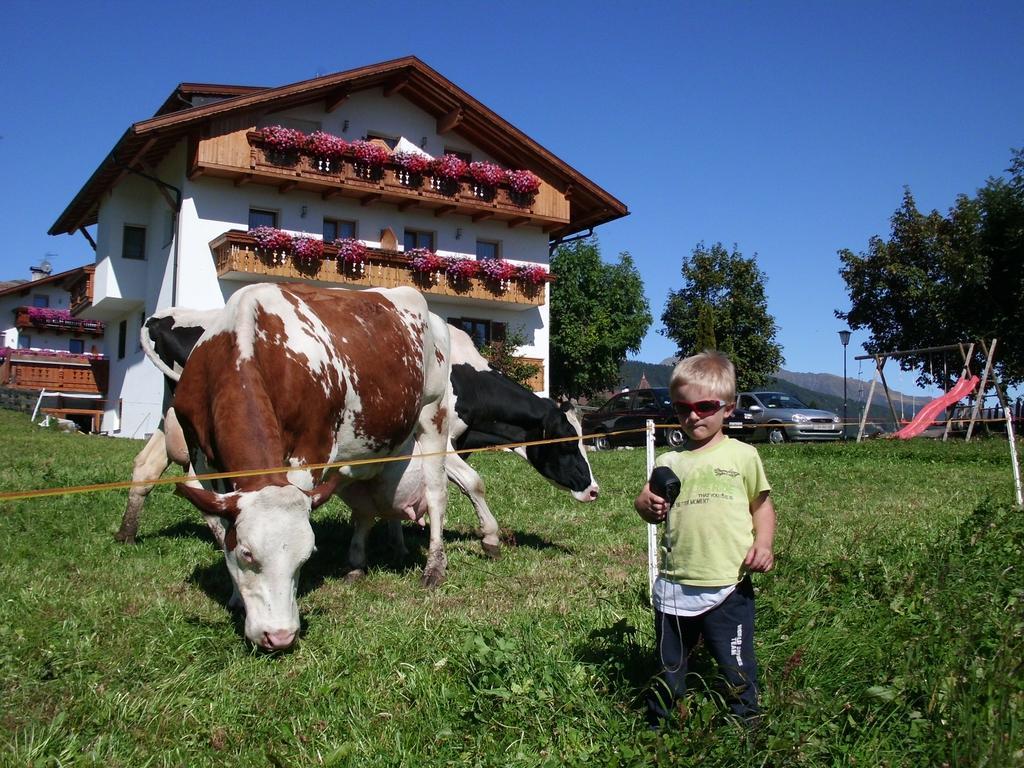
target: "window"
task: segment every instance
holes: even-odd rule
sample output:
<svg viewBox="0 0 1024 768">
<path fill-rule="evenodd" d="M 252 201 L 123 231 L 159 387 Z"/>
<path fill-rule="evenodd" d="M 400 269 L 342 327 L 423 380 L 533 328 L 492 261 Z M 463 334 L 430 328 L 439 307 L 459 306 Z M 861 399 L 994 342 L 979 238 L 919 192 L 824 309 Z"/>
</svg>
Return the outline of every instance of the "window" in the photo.
<svg viewBox="0 0 1024 768">
<path fill-rule="evenodd" d="M 73 338 L 69 340 L 69 351 L 73 354 L 83 354 L 85 350 L 84 347 L 84 340 L 80 339 L 75 339 Z"/>
<path fill-rule="evenodd" d="M 658 407 L 654 393 L 649 391 L 641 391 L 636 394 L 634 409 L 640 411 L 657 411 Z"/>
<path fill-rule="evenodd" d="M 119 323 L 118 332 L 118 352 L 117 356 L 119 360 L 125 358 L 127 331 L 127 321 L 124 320 Z"/>
<path fill-rule="evenodd" d="M 475 346 L 480 347 L 492 341 L 504 341 L 506 337 L 506 323 L 498 322 L 480 318 L 450 317 L 448 323 L 466 332 L 473 340 Z"/>
<path fill-rule="evenodd" d="M 32 294 L 32 306 L 39 308 L 48 308 L 50 305 L 49 296 L 44 294 Z"/>
<path fill-rule="evenodd" d="M 377 140 L 382 141 L 387 145 L 390 150 L 394 150 L 397 145 L 399 140 L 398 137 L 393 137 L 388 135 L 372 132 L 367 132 L 366 137 L 366 141 Z"/>
<path fill-rule="evenodd" d="M 404 234 L 404 246 L 406 251 L 418 248 L 425 248 L 430 250 L 434 250 L 434 232 L 405 229 Z"/>
<path fill-rule="evenodd" d="M 144 227 L 129 225 L 124 225 L 123 232 L 122 253 L 122 257 L 126 259 L 141 260 L 145 259 L 146 231 Z"/>
<path fill-rule="evenodd" d="M 323 222 L 323 242 L 329 243 L 337 239 L 356 238 L 356 221 L 338 220 L 325 218 Z"/>
<path fill-rule="evenodd" d="M 20 334 L 18 338 L 18 349 L 31 349 L 31 337 L 27 335 Z"/>
<path fill-rule="evenodd" d="M 471 153 L 469 152 L 446 146 L 444 150 L 445 154 L 449 154 L 454 155 L 460 158 L 466 163 L 470 163 L 472 159 Z"/>
<path fill-rule="evenodd" d="M 249 208 L 248 227 L 251 230 L 261 226 L 265 226 L 277 228 L 278 215 L 276 211 L 272 211 L 261 209 Z"/>
<path fill-rule="evenodd" d="M 481 240 L 476 240 L 476 255 L 478 259 L 498 259 L 500 256 L 500 248 L 498 242 Z"/>
</svg>

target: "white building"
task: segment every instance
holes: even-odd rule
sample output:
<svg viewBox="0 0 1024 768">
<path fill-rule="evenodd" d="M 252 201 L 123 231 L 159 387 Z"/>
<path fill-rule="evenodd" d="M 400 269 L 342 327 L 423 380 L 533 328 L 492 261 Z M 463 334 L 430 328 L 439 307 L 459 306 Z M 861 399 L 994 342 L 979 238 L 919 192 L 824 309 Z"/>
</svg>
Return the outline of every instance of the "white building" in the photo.
<svg viewBox="0 0 1024 768">
<path fill-rule="evenodd" d="M 407 251 L 423 247 L 442 257 L 507 261 L 513 265 L 546 267 L 552 245 L 629 213 L 623 204 L 419 60 L 409 57 L 275 88 L 180 84 L 151 119 L 132 124 L 50 229 L 50 235 L 81 232 L 96 248 L 96 267 L 71 288 L 74 315 L 106 322 L 105 350 L 110 360 L 109 398 L 101 429 L 116 434 L 138 437 L 155 429 L 161 416 L 163 385 L 159 372 L 143 357 L 137 339 L 143 318 L 165 307 L 217 308 L 248 281 L 299 280 L 340 287 L 414 285 L 425 293 L 433 311 L 468 330 L 481 342 L 501 337 L 507 328 L 521 329 L 528 342 L 521 352 L 542 366 L 533 388 L 545 393 L 548 382 L 548 282 L 521 272 L 507 280 L 472 277 L 460 280 L 442 271 L 418 272 Z M 492 187 L 478 183 L 467 173 L 442 185 L 439 173 L 407 174 L 392 154 L 379 168 L 351 155 L 356 140 L 438 158 L 446 155 L 532 173 L 539 183 L 534 195 L 520 195 L 504 181 Z M 362 265 L 338 264 L 335 247 L 327 245 L 323 260 L 304 265 L 290 257 L 279 261 L 248 233 L 259 225 L 332 243 L 336 238 L 355 238 L 367 248 Z M 328 163 L 308 152 L 274 152 L 261 128 L 282 126 L 309 134 L 319 131 L 349 143 L 349 153 Z"/>
</svg>

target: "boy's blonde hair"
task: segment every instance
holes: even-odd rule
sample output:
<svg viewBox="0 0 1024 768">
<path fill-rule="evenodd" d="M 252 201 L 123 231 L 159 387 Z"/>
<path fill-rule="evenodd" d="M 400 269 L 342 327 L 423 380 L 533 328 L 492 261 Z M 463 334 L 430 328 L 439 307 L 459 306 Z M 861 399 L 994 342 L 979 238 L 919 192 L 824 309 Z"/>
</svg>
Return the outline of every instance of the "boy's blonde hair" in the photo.
<svg viewBox="0 0 1024 768">
<path fill-rule="evenodd" d="M 705 350 L 700 353 L 686 358 L 677 363 L 673 370 L 669 388 L 674 392 L 677 388 L 688 385 L 696 385 L 713 393 L 729 404 L 734 402 L 736 397 L 736 382 L 735 367 L 726 355 L 716 350 Z"/>
</svg>

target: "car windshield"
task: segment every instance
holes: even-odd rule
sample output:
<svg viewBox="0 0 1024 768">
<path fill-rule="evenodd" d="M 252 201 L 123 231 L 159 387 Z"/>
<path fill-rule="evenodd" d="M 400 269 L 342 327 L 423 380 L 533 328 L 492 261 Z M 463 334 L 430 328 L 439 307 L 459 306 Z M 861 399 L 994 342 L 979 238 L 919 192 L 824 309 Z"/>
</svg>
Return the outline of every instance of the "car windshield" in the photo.
<svg viewBox="0 0 1024 768">
<path fill-rule="evenodd" d="M 770 393 L 760 393 L 757 395 L 765 407 L 770 408 L 786 408 L 791 409 L 804 408 L 808 407 L 796 397 L 789 394 L 768 392 Z"/>
</svg>

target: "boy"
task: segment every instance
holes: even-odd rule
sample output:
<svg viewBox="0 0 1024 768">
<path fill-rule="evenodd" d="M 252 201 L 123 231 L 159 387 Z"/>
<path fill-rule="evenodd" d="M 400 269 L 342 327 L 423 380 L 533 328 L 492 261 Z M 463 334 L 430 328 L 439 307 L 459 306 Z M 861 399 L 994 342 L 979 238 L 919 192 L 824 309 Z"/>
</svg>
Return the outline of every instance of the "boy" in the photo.
<svg viewBox="0 0 1024 768">
<path fill-rule="evenodd" d="M 660 455 L 655 464 L 671 468 L 681 481 L 680 493 L 672 508 L 646 485 L 635 500 L 636 512 L 649 523 L 662 523 L 670 514 L 661 549 L 661 569 L 653 591 L 657 651 L 661 670 L 646 699 L 649 725 L 658 729 L 670 716 L 674 702 L 684 694 L 688 659 L 701 635 L 727 684 L 725 696 L 732 713 L 751 725 L 759 716 L 757 666 L 753 648 L 754 598 L 749 572 L 768 572 L 773 566 L 773 542 L 776 520 L 768 483 L 756 449 L 723 434 L 723 423 L 735 407 L 735 369 L 728 357 L 716 351 L 706 351 L 680 361 L 673 370 L 670 387 L 674 410 L 689 440 L 685 448 Z"/>
</svg>

